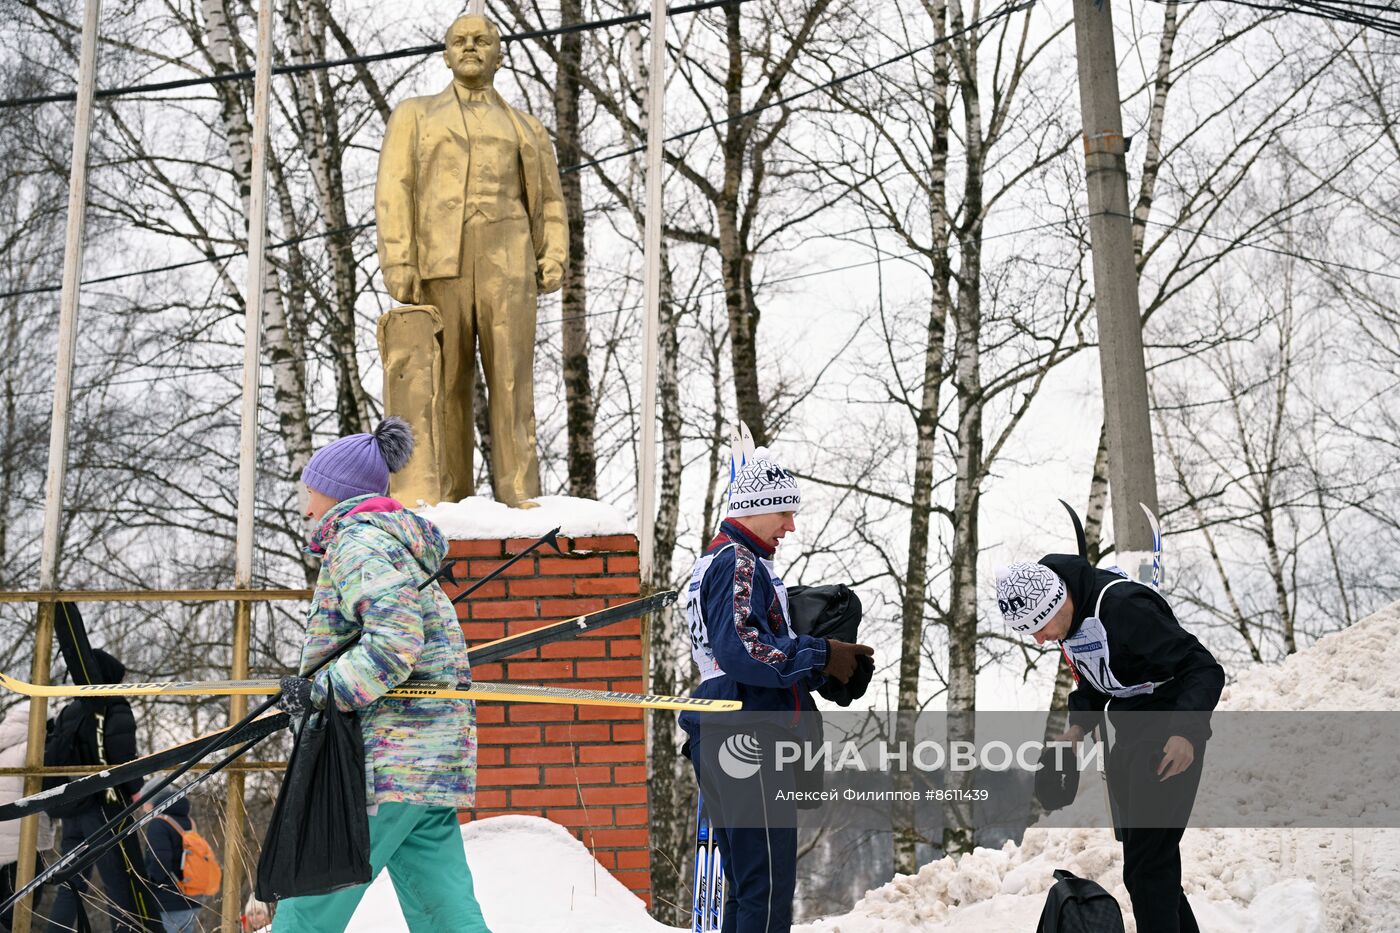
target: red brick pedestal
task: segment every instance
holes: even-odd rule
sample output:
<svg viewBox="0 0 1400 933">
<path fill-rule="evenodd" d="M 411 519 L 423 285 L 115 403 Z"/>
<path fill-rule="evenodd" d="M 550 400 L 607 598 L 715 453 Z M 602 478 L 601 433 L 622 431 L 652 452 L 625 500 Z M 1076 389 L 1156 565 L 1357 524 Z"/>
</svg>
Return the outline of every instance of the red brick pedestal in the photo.
<svg viewBox="0 0 1400 933">
<path fill-rule="evenodd" d="M 462 813 L 464 820 L 507 814 L 541 815 L 570 829 L 622 883 L 650 903 L 650 860 L 645 753 L 642 711 L 602 707 L 486 702 L 478 703 L 478 789 L 476 809 Z M 457 606 L 468 645 L 477 644 L 630 600 L 639 596 L 638 542 L 634 535 L 560 539 L 563 556 L 541 548 Z M 642 692 L 643 667 L 640 620 L 625 620 L 599 631 L 473 669 L 473 679 Z M 456 575 L 465 580 L 478 579 L 529 544 L 530 540 L 452 540 L 449 554 L 470 558 L 465 574 L 460 563 Z"/>
</svg>

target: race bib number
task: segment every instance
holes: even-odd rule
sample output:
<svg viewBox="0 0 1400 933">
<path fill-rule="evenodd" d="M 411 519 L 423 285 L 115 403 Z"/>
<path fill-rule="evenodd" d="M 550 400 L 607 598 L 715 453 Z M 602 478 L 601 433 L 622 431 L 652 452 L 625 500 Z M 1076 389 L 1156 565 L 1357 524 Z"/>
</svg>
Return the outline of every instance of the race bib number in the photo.
<svg viewBox="0 0 1400 933">
<path fill-rule="evenodd" d="M 1065 640 L 1063 644 L 1076 671 L 1081 679 L 1100 692 L 1119 698 L 1125 698 L 1152 693 L 1159 684 L 1151 682 L 1128 686 L 1123 685 L 1114 675 L 1111 669 L 1107 633 L 1101 619 L 1094 617 L 1085 619 L 1074 636 Z"/>
</svg>

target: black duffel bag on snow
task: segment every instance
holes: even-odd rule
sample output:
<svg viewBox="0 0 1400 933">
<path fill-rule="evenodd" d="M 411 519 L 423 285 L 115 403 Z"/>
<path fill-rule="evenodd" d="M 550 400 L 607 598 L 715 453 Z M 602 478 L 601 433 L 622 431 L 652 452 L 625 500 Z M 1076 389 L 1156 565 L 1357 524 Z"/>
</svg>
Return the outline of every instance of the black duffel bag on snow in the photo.
<svg viewBox="0 0 1400 933">
<path fill-rule="evenodd" d="M 1049 892 L 1037 929 L 1037 933 L 1124 933 L 1125 929 L 1120 908 L 1116 900 L 1101 886 L 1095 882 L 1080 878 L 1062 868 L 1054 871 L 1056 883 Z"/>
<path fill-rule="evenodd" d="M 862 605 L 855 593 L 843 583 L 817 586 L 794 586 L 786 588 L 791 623 L 797 634 L 837 640 L 850 643 L 858 643 L 858 630 L 862 615 Z M 844 707 L 863 696 L 871 681 L 874 671 L 874 660 L 864 655 L 857 657 L 857 669 L 848 682 L 843 684 L 830 677 L 818 691 L 821 696 Z"/>
</svg>

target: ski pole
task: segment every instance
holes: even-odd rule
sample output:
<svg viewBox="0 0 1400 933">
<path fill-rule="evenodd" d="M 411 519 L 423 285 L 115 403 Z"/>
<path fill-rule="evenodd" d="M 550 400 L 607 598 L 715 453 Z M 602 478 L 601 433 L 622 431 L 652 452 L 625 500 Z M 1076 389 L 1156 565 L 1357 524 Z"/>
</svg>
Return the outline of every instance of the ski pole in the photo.
<svg viewBox="0 0 1400 933">
<path fill-rule="evenodd" d="M 466 557 L 447 557 L 439 568 L 422 584 L 417 588 L 420 590 L 441 579 L 455 585 L 458 581 L 455 576 L 454 567 L 459 562 L 465 561 Z"/>
<path fill-rule="evenodd" d="M 263 734 L 243 744 L 189 783 L 173 791 L 167 798 L 152 806 L 152 812 L 141 815 L 129 825 L 115 832 L 112 836 L 86 848 L 81 845 L 62 857 L 49 867 L 11 899 L 15 900 L 50 880 L 55 884 L 66 884 L 149 822 L 157 817 L 177 801 L 187 796 L 204 781 L 221 770 L 268 737 Z M 7 908 L 9 901 L 0 910 Z M 138 801 L 133 807 L 141 806 Z"/>
<path fill-rule="evenodd" d="M 511 566 L 546 543 L 557 553 L 562 553 L 557 542 L 557 538 L 562 526 L 553 529 L 542 536 L 520 552 L 509 559 L 466 589 L 451 600 L 454 605 L 503 573 Z"/>
</svg>

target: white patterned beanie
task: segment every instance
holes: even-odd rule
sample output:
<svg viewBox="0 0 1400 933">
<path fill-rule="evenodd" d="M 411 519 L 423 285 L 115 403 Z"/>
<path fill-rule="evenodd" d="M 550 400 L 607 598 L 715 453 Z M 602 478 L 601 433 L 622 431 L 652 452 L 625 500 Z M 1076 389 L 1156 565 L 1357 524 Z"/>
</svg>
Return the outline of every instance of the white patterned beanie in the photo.
<svg viewBox="0 0 1400 933">
<path fill-rule="evenodd" d="M 740 517 L 799 510 L 801 502 L 800 492 L 795 478 L 774 461 L 765 450 L 759 449 L 735 474 L 730 484 L 727 517 Z"/>
<path fill-rule="evenodd" d="M 1050 568 L 1038 563 L 1018 562 L 996 569 L 996 593 L 999 608 L 1007 625 L 1021 634 L 1032 635 L 1045 627 L 1067 599 L 1067 591 L 1064 581 Z"/>
</svg>

